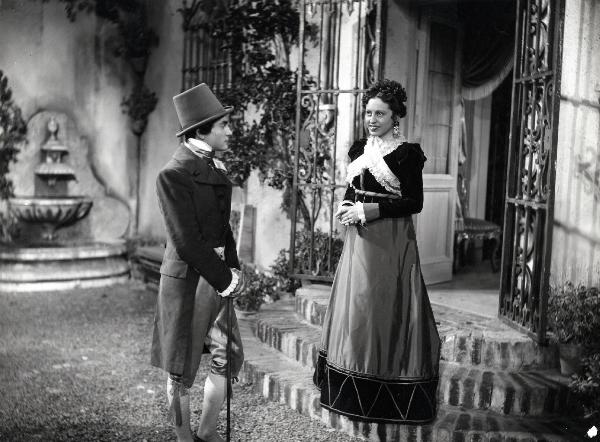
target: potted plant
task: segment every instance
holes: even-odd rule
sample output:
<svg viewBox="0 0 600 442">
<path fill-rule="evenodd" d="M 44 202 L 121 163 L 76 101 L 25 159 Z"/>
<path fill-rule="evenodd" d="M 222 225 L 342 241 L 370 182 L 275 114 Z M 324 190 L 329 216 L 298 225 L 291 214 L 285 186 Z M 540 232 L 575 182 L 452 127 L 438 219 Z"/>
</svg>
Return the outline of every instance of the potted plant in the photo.
<svg viewBox="0 0 600 442">
<path fill-rule="evenodd" d="M 581 284 L 575 285 L 570 281 L 561 286 L 551 287 L 548 309 L 549 328 L 553 333 L 559 345 L 559 354 L 561 366 L 561 372 L 566 375 L 571 375 L 580 371 L 584 350 L 594 348 L 600 340 L 600 299 L 598 287 L 587 287 Z"/>
<path fill-rule="evenodd" d="M 591 351 L 589 355 L 583 358 L 581 374 L 574 377 L 570 384 L 571 391 L 575 394 L 578 403 L 582 406 L 584 413 L 584 417 L 596 421 L 600 416 L 600 348 Z"/>
<path fill-rule="evenodd" d="M 245 279 L 245 286 L 241 293 L 234 300 L 234 305 L 239 317 L 243 317 L 258 311 L 264 302 L 271 302 L 276 299 L 276 279 L 269 275 L 249 265 L 242 264 L 242 269 Z"/>
<path fill-rule="evenodd" d="M 285 249 L 281 249 L 274 263 L 270 268 L 276 281 L 276 289 L 279 293 L 280 296 L 292 296 L 295 292 L 301 285 L 300 281 L 297 279 L 289 276 L 289 250 Z"/>
</svg>

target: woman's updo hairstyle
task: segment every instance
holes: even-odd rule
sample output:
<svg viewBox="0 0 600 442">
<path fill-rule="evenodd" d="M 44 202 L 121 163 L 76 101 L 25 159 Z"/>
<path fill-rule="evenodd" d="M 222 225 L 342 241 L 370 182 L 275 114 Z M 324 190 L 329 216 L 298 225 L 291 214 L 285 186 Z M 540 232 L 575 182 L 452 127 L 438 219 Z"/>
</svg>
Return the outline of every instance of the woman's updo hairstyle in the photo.
<svg viewBox="0 0 600 442">
<path fill-rule="evenodd" d="M 407 111 L 405 104 L 407 97 L 406 91 L 399 82 L 387 79 L 383 79 L 373 84 L 364 94 L 362 99 L 363 107 L 365 107 L 370 99 L 375 98 L 380 98 L 383 102 L 387 103 L 392 111 L 398 118 L 402 118 L 406 115 Z"/>
</svg>

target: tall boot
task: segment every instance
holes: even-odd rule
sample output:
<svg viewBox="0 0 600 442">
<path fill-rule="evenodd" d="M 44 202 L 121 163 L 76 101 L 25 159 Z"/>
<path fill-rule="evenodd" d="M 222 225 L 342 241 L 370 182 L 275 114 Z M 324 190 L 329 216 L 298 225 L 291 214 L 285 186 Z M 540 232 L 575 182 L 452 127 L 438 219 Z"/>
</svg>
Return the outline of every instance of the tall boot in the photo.
<svg viewBox="0 0 600 442">
<path fill-rule="evenodd" d="M 224 442 L 224 440 L 217 432 L 217 423 L 218 417 L 226 396 L 226 377 L 210 373 L 206 379 L 204 389 L 204 395 L 202 411 L 199 428 L 196 435 L 202 440 L 208 442 Z"/>
<path fill-rule="evenodd" d="M 193 442 L 194 440 L 190 425 L 190 402 L 189 389 L 185 387 L 181 381 L 181 377 L 176 375 L 168 375 L 167 386 L 167 393 L 170 410 L 173 421 L 174 427 L 178 442 Z"/>
</svg>

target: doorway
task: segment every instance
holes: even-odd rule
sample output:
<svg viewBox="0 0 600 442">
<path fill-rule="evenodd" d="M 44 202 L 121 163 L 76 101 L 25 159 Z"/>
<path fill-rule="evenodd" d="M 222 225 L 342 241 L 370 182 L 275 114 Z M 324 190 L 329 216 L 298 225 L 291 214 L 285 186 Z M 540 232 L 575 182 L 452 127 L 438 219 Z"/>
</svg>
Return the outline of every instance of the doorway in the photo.
<svg viewBox="0 0 600 442">
<path fill-rule="evenodd" d="M 512 73 L 514 44 L 515 2 L 509 1 L 483 5 L 479 2 L 459 2 L 458 11 L 464 35 L 462 59 L 461 121 L 457 179 L 457 209 L 455 243 L 465 247 L 461 249 L 455 248 L 455 254 L 460 253 L 460 259 L 455 259 L 454 273 L 451 281 L 429 286 L 430 296 L 433 301 L 471 312 L 498 317 L 498 295 L 500 288 L 500 270 L 501 236 L 496 239 L 491 235 L 474 235 L 473 228 L 490 229 L 495 225 L 497 234 L 501 235 L 503 225 L 509 141 L 512 91 Z M 468 218 L 471 231 L 467 226 L 469 240 L 464 243 L 460 233 Z M 495 265 L 490 265 L 493 258 Z"/>
</svg>

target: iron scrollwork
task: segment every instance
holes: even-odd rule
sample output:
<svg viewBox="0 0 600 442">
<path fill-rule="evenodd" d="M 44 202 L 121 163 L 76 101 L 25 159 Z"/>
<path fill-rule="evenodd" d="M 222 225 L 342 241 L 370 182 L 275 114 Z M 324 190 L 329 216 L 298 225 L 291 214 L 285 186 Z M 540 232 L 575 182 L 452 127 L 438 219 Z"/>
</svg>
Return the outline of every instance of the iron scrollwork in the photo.
<svg viewBox="0 0 600 442">
<path fill-rule="evenodd" d="M 516 185 L 508 188 L 505 228 L 508 243 L 505 247 L 501 293 L 500 314 L 511 322 L 528 331 L 539 341 L 545 340 L 545 307 L 547 300 L 547 275 L 543 269 L 549 260 L 550 234 L 549 225 L 552 219 L 554 183 L 554 166 L 552 162 L 556 141 L 555 114 L 557 113 L 555 79 L 560 73 L 560 61 L 556 55 L 559 48 L 558 42 L 554 41 L 553 23 L 557 23 L 557 0 L 521 0 L 519 10 L 520 30 L 517 34 L 518 61 L 516 65 L 513 117 L 511 156 L 509 175 Z"/>
<path fill-rule="evenodd" d="M 335 270 L 336 254 L 340 251 L 334 245 L 339 239 L 335 237 L 333 217 L 336 198 L 335 192 L 345 187 L 343 183 L 336 181 L 336 169 L 339 120 L 347 117 L 357 122 L 349 130 L 353 132 L 349 139 L 361 136 L 359 122 L 360 96 L 366 87 L 378 79 L 381 29 L 381 0 L 302 0 L 299 5 L 305 21 L 317 27 L 316 45 L 299 52 L 299 65 L 304 77 L 299 83 L 297 111 L 300 115 L 296 136 L 296 166 L 294 176 L 296 201 L 292 211 L 292 234 L 290 245 L 293 273 L 323 280 L 331 280 Z M 348 19 L 356 30 L 352 34 L 356 37 L 357 57 L 341 60 L 341 35 L 349 29 L 341 30 Z M 301 237 L 308 246 L 308 250 L 296 251 L 297 242 Z M 306 36 L 301 29 L 300 41 L 305 42 Z M 310 62 L 306 63 L 306 52 L 313 56 Z M 302 218 L 296 221 L 296 214 L 301 214 Z M 338 106 L 340 102 L 344 103 L 343 110 Z M 314 66 L 310 72 L 307 64 Z M 311 65 L 318 60 L 317 66 Z"/>
</svg>

